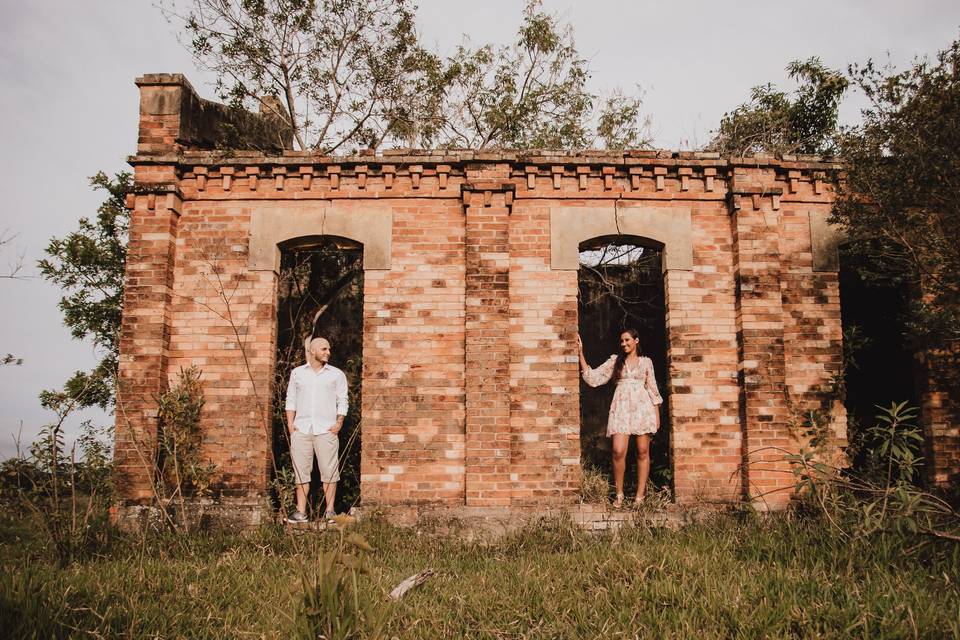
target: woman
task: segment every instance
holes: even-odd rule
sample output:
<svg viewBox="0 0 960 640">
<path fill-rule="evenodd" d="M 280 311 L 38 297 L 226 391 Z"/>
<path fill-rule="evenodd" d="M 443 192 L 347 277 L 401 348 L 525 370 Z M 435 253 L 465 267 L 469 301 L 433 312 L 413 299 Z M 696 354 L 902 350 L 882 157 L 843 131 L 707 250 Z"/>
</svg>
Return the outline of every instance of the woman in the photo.
<svg viewBox="0 0 960 640">
<path fill-rule="evenodd" d="M 613 439 L 612 461 L 616 498 L 613 504 L 614 508 L 621 508 L 624 499 L 623 486 L 626 456 L 631 435 L 637 437 L 638 482 L 637 503 L 643 503 L 650 467 L 649 449 L 651 436 L 660 428 L 659 405 L 663 403 L 657 387 L 652 362 L 648 357 L 640 355 L 639 333 L 634 329 L 626 329 L 620 335 L 621 354 L 611 357 L 596 369 L 591 369 L 584 356 L 582 342 L 578 335 L 577 340 L 581 372 L 584 381 L 593 388 L 614 380 L 616 388 L 610 407 L 606 434 Z"/>
</svg>

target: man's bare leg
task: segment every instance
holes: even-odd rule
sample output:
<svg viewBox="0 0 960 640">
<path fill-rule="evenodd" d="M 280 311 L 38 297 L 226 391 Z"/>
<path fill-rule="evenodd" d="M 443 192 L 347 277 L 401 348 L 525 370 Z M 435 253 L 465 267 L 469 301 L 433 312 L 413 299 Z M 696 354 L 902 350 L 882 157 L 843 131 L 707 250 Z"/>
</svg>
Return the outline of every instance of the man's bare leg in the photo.
<svg viewBox="0 0 960 640">
<path fill-rule="evenodd" d="M 309 483 L 305 483 L 296 485 L 296 499 L 297 511 L 306 514 L 307 512 L 307 501 L 309 489 Z"/>
<path fill-rule="evenodd" d="M 337 484 L 337 482 L 332 482 L 328 483 L 323 483 L 323 489 L 325 501 L 325 514 L 330 514 L 334 513 L 334 508 Z"/>
</svg>

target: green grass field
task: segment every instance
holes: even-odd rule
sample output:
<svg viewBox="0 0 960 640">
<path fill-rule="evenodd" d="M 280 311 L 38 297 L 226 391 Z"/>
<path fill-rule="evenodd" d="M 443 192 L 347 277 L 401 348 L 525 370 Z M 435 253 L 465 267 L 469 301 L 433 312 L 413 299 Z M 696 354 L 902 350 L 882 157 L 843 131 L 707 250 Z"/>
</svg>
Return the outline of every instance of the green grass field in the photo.
<svg viewBox="0 0 960 640">
<path fill-rule="evenodd" d="M 617 535 L 586 535 L 564 521 L 549 521 L 486 544 L 436 536 L 427 531 L 396 528 L 374 519 L 353 526 L 375 549 L 363 554 L 366 570 L 357 575 L 357 595 L 385 619 L 382 637 L 415 638 L 763 638 L 960 638 L 960 545 L 949 543 L 912 549 L 916 541 L 893 537 L 852 543 L 839 538 L 821 522 L 784 514 L 773 516 L 720 516 L 676 532 L 636 527 Z M 269 527 L 248 536 L 216 535 L 120 537 L 100 555 L 60 569 L 24 522 L 6 521 L 2 530 L 2 577 L 0 581 L 0 625 L 4 637 L 257 638 L 296 638 L 304 635 L 300 611 L 305 579 L 316 575 L 323 553 L 335 547 L 340 534 L 333 531 L 295 535 Z M 386 593 L 407 576 L 430 567 L 437 573 L 397 603 L 387 604 Z"/>
</svg>

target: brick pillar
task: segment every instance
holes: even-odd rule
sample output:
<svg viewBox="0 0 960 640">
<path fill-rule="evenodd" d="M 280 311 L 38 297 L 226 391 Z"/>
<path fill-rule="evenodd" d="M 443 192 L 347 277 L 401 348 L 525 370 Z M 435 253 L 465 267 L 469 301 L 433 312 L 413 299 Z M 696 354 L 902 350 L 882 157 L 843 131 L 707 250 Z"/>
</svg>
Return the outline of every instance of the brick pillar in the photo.
<svg viewBox="0 0 960 640">
<path fill-rule="evenodd" d="M 925 469 L 929 483 L 945 488 L 950 487 L 960 479 L 960 409 L 960 352 L 959 348 L 952 351 L 938 351 L 925 354 L 921 377 L 922 384 L 921 397 L 921 416 L 926 444 L 926 459 Z"/>
<path fill-rule="evenodd" d="M 141 504 L 152 497 L 152 476 L 157 430 L 157 413 L 156 396 L 165 389 L 170 329 L 169 311 L 172 297 L 173 267 L 181 198 L 174 186 L 155 186 L 154 192 L 131 196 L 132 206 L 126 267 L 123 313 L 121 327 L 115 434 L 115 455 L 117 490 L 121 501 Z"/>
<path fill-rule="evenodd" d="M 785 394 L 786 376 L 779 236 L 780 232 L 780 214 L 774 207 L 772 195 L 778 195 L 772 170 L 751 169 L 736 166 L 731 188 L 732 226 L 736 299 L 736 322 L 739 356 L 738 361 L 741 425 L 743 431 L 744 489 L 759 507 L 778 508 L 789 502 L 790 492 L 792 477 L 782 450 L 790 449 L 789 414 Z"/>
<path fill-rule="evenodd" d="M 510 318 L 511 454 L 512 506 L 542 506 L 576 500 L 581 485 L 579 403 L 579 370 L 576 352 L 578 270 L 551 268 L 550 206 L 540 201 L 525 198 L 514 205 L 510 218 L 511 269 L 510 274 Z"/>
<path fill-rule="evenodd" d="M 511 494 L 510 468 L 511 458 L 509 351 L 509 206 L 512 201 L 512 191 L 506 191 L 506 185 L 480 183 L 464 186 L 465 228 L 465 386 L 466 393 L 465 456 L 466 475 L 465 498 L 467 506 L 505 506 L 510 504 Z"/>
</svg>

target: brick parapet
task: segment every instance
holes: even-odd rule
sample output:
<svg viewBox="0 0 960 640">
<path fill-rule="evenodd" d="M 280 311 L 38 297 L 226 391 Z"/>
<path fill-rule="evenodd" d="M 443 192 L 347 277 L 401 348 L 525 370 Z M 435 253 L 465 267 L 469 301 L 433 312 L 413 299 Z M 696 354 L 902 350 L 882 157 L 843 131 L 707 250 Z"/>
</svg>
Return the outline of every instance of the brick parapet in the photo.
<svg viewBox="0 0 960 640">
<path fill-rule="evenodd" d="M 222 157 L 209 153 L 130 158 L 136 168 L 137 181 L 175 180 L 187 198 L 198 200 L 320 200 L 324 201 L 407 198 L 412 196 L 435 199 L 462 198 L 465 187 L 469 188 L 468 172 L 488 169 L 489 165 L 472 159 L 480 154 L 351 156 L 340 158 L 313 156 L 293 157 L 258 154 Z M 575 156 L 536 157 L 542 164 L 532 164 L 526 159 L 513 161 L 520 154 L 487 154 L 493 160 L 499 160 L 504 172 L 500 179 L 510 183 L 516 198 L 546 200 L 557 198 L 649 202 L 653 203 L 755 200 L 764 194 L 736 193 L 732 172 L 737 165 L 731 161 L 696 157 L 658 157 L 642 158 L 648 165 L 629 165 L 625 162 L 642 160 L 621 154 L 595 157 L 591 163 L 577 164 Z M 790 162 L 767 160 L 764 166 L 776 176 L 773 186 L 777 202 L 789 203 L 829 204 L 832 200 L 832 185 L 813 176 L 838 171 L 837 163 L 805 161 Z M 742 169 L 757 172 L 757 167 L 743 165 Z M 563 159 L 571 163 L 552 164 Z"/>
<path fill-rule="evenodd" d="M 333 157 L 292 152 L 282 155 L 204 152 L 186 152 L 158 156 L 142 155 L 130 157 L 131 164 L 142 169 L 156 165 L 175 167 L 184 189 L 195 190 L 196 198 L 227 198 L 385 198 L 413 190 L 427 197 L 458 197 L 469 172 L 497 164 L 506 172 L 501 178 L 511 181 L 517 197 L 542 198 L 567 197 L 681 200 L 727 199 L 736 167 L 752 170 L 769 169 L 775 172 L 775 185 L 784 201 L 830 202 L 833 196 L 829 178 L 838 174 L 842 167 L 836 162 L 813 160 L 787 160 L 771 158 L 720 159 L 711 154 L 653 152 L 636 158 L 630 152 L 583 157 L 569 154 L 540 155 L 504 152 L 489 153 L 465 152 L 445 154 L 393 154 Z"/>
<path fill-rule="evenodd" d="M 134 81 L 140 91 L 140 116 L 138 142 L 138 153 L 141 157 L 162 156 L 189 148 L 249 148 L 275 151 L 292 147 L 292 134 L 278 118 L 267 115 L 257 115 L 242 109 L 201 99 L 185 77 L 179 74 L 145 74 Z"/>
<path fill-rule="evenodd" d="M 130 156 L 131 161 L 211 165 L 220 164 L 308 164 L 327 165 L 331 164 L 454 165 L 470 163 L 507 165 L 513 167 L 526 164 L 549 166 L 558 165 L 611 165 L 636 166 L 640 165 L 673 166 L 742 167 L 746 169 L 760 169 L 775 168 L 779 171 L 820 171 L 826 176 L 843 168 L 841 160 L 811 155 L 786 155 L 760 154 L 737 157 L 722 157 L 714 152 L 655 150 L 588 150 L 584 152 L 533 150 L 434 150 L 392 149 L 348 155 L 332 156 L 309 151 L 287 150 L 278 154 L 238 149 L 220 150 L 183 149 L 178 151 L 162 154 L 148 154 Z"/>
</svg>

